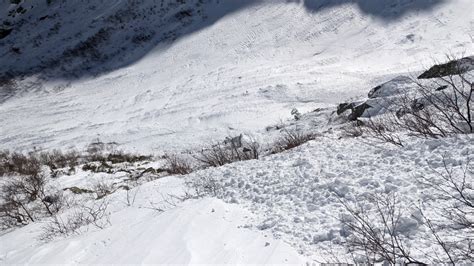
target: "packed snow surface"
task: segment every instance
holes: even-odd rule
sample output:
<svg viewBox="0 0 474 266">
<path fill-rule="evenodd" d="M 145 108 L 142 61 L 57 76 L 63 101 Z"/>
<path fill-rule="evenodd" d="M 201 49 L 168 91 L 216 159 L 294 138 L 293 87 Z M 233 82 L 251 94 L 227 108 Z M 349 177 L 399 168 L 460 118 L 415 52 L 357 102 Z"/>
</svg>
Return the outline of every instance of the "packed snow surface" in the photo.
<svg viewBox="0 0 474 266">
<path fill-rule="evenodd" d="M 267 143 L 279 132 L 265 129 L 289 118 L 293 108 L 309 114 L 291 126 L 319 132 L 316 139 L 292 150 L 255 160 L 200 170 L 181 178 L 170 176 L 139 185 L 128 192 L 122 188 L 106 198 L 109 203 L 110 224 L 101 230 L 92 227 L 78 235 L 58 237 L 46 242 L 41 236 L 48 219 L 0 234 L 0 263 L 84 263 L 263 264 L 297 264 L 351 260 L 342 245 L 348 234 L 339 221 L 343 208 L 338 200 L 359 204 L 368 192 L 403 194 L 402 205 L 410 207 L 419 197 L 438 201 L 430 189 L 416 184 L 415 177 L 436 175 L 434 171 L 443 171 L 445 162 L 458 172 L 469 159 L 473 161 L 474 141 L 471 135 L 435 140 L 424 140 L 406 136 L 404 148 L 375 143 L 363 138 L 348 138 L 328 124 L 334 105 L 349 99 L 365 98 L 371 88 L 384 82 L 387 89 L 409 86 L 405 77 L 446 58 L 445 53 L 472 55 L 473 17 L 474 2 L 470 0 L 430 1 L 420 0 L 386 1 L 182 1 L 145 1 L 140 5 L 133 1 L 54 1 L 51 6 L 30 0 L 21 4 L 29 9 L 24 15 L 20 13 L 14 19 L 28 34 L 15 30 L 0 40 L 0 73 L 9 73 L 12 80 L 0 80 L 0 149 L 17 150 L 82 148 L 93 141 L 116 142 L 120 148 L 146 154 L 159 154 L 194 150 L 209 142 L 245 133 Z M 97 179 L 120 185 L 125 183 L 126 173 L 91 173 L 80 170 L 75 174 L 50 180 L 52 186 L 89 188 Z M 420 254 L 430 248 L 427 235 L 414 212 L 411 218 L 403 221 L 403 232 Z M 179 200 L 193 183 L 211 179 L 218 188 L 215 197 L 194 198 L 183 202 Z M 18 7 L 4 0 L 0 5 L 2 19 Z M 151 13 L 133 18 L 143 10 Z M 83 55 L 82 47 L 93 47 Z M 130 192 L 137 197 L 130 203 Z M 167 3 L 160 9 L 159 2 Z"/>
<path fill-rule="evenodd" d="M 215 263 L 224 264 L 301 264 L 305 262 L 304 258 L 284 242 L 242 227 L 249 212 L 236 205 L 230 205 L 216 199 L 205 199 L 189 201 L 176 208 L 161 213 L 153 208 L 170 206 L 163 202 L 167 195 L 176 191 L 180 194 L 182 187 L 182 180 L 174 178 L 144 184 L 130 193 L 137 194 L 133 206 L 127 206 L 125 192 L 116 193 L 108 210 L 113 211 L 110 221 L 111 226 L 103 230 L 90 231 L 83 235 L 55 241 L 44 244 L 39 238 L 44 224 L 40 223 L 29 225 L 1 237 L 0 254 L 0 262 L 5 265 L 22 263 L 35 264 L 105 264 L 109 263 L 132 264 L 210 264 Z"/>
<path fill-rule="evenodd" d="M 365 204 L 365 196 L 377 193 L 384 194 L 397 193 L 402 200 L 401 206 L 407 207 L 406 220 L 402 224 L 403 232 L 417 248 L 414 253 L 433 248 L 433 242 L 427 241 L 426 231 L 421 227 L 422 221 L 415 215 L 419 198 L 430 199 L 436 196 L 431 189 L 420 185 L 416 180 L 420 177 L 432 178 L 444 172 L 444 163 L 458 176 L 467 163 L 472 171 L 474 158 L 474 140 L 472 136 L 466 136 L 441 140 L 427 140 L 407 139 L 407 144 L 403 148 L 388 144 L 375 144 L 363 139 L 344 138 L 340 139 L 338 134 L 328 134 L 298 148 L 258 160 L 237 163 L 206 171 L 201 171 L 189 175 L 189 180 L 217 180 L 222 189 L 217 195 L 229 202 L 243 204 L 255 213 L 253 224 L 257 229 L 272 232 L 275 237 L 284 239 L 295 246 L 304 254 L 312 257 L 316 262 L 351 262 L 350 257 L 344 257 L 341 244 L 346 241 L 347 233 L 340 223 L 340 217 L 346 213 L 341 200 L 353 204 Z M 472 181 L 472 172 L 466 177 Z M 338 254 L 335 259 L 333 254 Z"/>
<path fill-rule="evenodd" d="M 388 76 L 419 70 L 424 66 L 432 65 L 433 60 L 444 60 L 445 53 L 472 54 L 473 2 L 469 0 L 420 1 L 375 1 L 365 2 L 328 1 L 320 3 L 311 1 L 242 1 L 239 5 L 232 1 L 212 2 L 200 7 L 206 16 L 191 20 L 195 31 L 172 20 L 161 19 L 165 25 L 162 31 L 175 33 L 179 37 L 173 42 L 159 42 L 152 50 L 147 43 L 129 43 L 123 53 L 115 45 L 126 41 L 112 34 L 108 42 L 100 42 L 81 62 L 81 57 L 62 66 L 77 78 L 62 78 L 62 72 L 52 71 L 46 79 L 26 78 L 14 88 L 15 93 L 0 105 L 0 148 L 21 149 L 83 146 L 99 138 L 103 141 L 115 141 L 130 149 L 149 152 L 190 149 L 212 138 L 218 139 L 243 132 L 258 133 L 263 127 L 289 117 L 292 108 L 308 111 L 318 107 L 341 102 L 348 98 L 361 96 Z M 47 35 L 49 29 L 55 25 L 51 19 L 63 25 L 57 35 L 43 36 L 38 48 L 32 48 L 26 34 L 15 32 L 3 39 L 1 65 L 19 71 L 25 67 L 25 61 L 17 62 L 19 57 L 38 65 L 34 58 L 49 57 L 69 48 L 63 46 L 77 40 L 83 40 L 102 27 L 111 27 L 119 23 L 111 16 L 125 8 L 138 12 L 159 4 L 152 1 L 128 7 L 125 1 L 86 2 L 82 3 L 54 4 L 50 7 L 38 6 L 25 13 L 31 21 L 26 30 Z M 89 54 L 107 55 L 105 63 L 122 67 L 97 77 L 82 75 L 81 69 L 67 69 L 71 65 L 89 65 Z M 142 28 L 153 22 L 153 15 L 146 14 L 137 26 L 127 17 L 122 18 L 132 30 L 116 30 L 122 32 L 141 33 Z M 127 65 L 132 48 L 135 53 L 137 49 L 150 50 L 145 56 Z M 23 44 L 29 54 L 21 57 L 10 51 L 12 46 Z M 170 4 L 170 12 L 195 8 L 190 2 L 182 5 Z M 85 31 L 80 38 L 72 38 L 78 28 Z M 78 21 L 90 21 L 89 27 L 77 25 Z M 49 13 L 53 18 L 37 21 Z M 62 15 L 61 8 L 70 13 Z"/>
</svg>

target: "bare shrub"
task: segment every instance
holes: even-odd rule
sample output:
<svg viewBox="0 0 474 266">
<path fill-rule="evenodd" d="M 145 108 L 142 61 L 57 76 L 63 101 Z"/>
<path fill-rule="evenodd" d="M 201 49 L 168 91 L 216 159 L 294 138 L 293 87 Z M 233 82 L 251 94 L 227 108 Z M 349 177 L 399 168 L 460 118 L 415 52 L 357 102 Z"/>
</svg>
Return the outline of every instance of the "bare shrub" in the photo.
<svg viewBox="0 0 474 266">
<path fill-rule="evenodd" d="M 165 164 L 165 169 L 169 174 L 176 175 L 185 175 L 190 173 L 194 170 L 193 169 L 189 161 L 189 159 L 184 158 L 177 155 L 165 155 L 166 165 Z"/>
<path fill-rule="evenodd" d="M 95 162 L 90 162 L 83 165 L 82 168 L 83 171 L 90 171 L 96 173 L 102 172 L 105 173 L 110 173 L 114 172 L 112 170 L 113 167 L 110 165 L 104 160 L 105 161 Z"/>
<path fill-rule="evenodd" d="M 225 143 L 217 143 L 207 148 L 202 150 L 199 155 L 194 157 L 199 161 L 204 164 L 204 167 L 216 167 L 220 166 L 234 162 L 247 160 L 258 159 L 259 157 L 260 146 L 257 142 L 253 141 L 249 143 L 242 143 L 238 145 L 233 141 Z"/>
<path fill-rule="evenodd" d="M 77 235 L 87 230 L 87 226 L 91 225 L 98 229 L 102 229 L 109 225 L 110 225 L 110 215 L 107 211 L 109 201 L 103 200 L 101 201 L 95 201 L 92 206 L 82 205 L 77 207 L 64 217 L 57 215 L 53 216 L 49 222 L 42 228 L 42 232 L 40 239 L 47 241 L 53 240 L 55 238 L 61 236 L 66 236 Z"/>
<path fill-rule="evenodd" d="M 106 160 L 112 163 L 112 164 L 125 163 L 125 162 L 129 163 L 133 163 L 148 160 L 150 160 L 152 156 L 138 155 L 121 151 L 117 151 L 107 155 Z"/>
<path fill-rule="evenodd" d="M 29 200 L 27 196 L 17 193 L 16 186 L 12 185 L 6 185 L 2 187 L 2 194 L 1 196 L 2 202 L 0 205 L 0 215 L 2 227 L 6 227 L 7 228 L 16 225 L 22 225 L 27 224 L 30 222 L 34 222 L 36 218 L 34 215 L 34 211 L 28 206 Z"/>
<path fill-rule="evenodd" d="M 347 230 L 349 234 L 348 240 L 346 246 L 350 252 L 358 257 L 364 258 L 364 263 L 370 264 L 386 262 L 392 265 L 399 264 L 415 263 L 424 264 L 410 255 L 409 244 L 409 240 L 403 233 L 403 215 L 407 210 L 402 208 L 397 197 L 393 195 L 371 195 L 368 199 L 374 206 L 374 210 L 371 211 L 365 208 L 363 204 L 358 204 L 353 206 L 342 200 L 340 201 L 349 215 L 343 216 L 340 220 L 343 225 Z"/>
<path fill-rule="evenodd" d="M 8 174 L 16 173 L 22 175 L 39 175 L 41 168 L 41 164 L 38 158 L 34 153 L 30 153 L 27 155 L 20 153 L 15 152 L 11 153 L 7 151 L 3 151 L 0 156 L 0 176 Z"/>
<path fill-rule="evenodd" d="M 410 249 L 413 248 L 413 244 L 403 231 L 407 229 L 403 222 L 408 219 L 415 219 L 422 228 L 416 228 L 416 232 L 431 241 L 432 251 L 423 254 L 423 263 L 436 263 L 441 264 L 447 263 L 454 264 L 472 262 L 474 258 L 474 200 L 474 189 L 469 179 L 473 174 L 472 162 L 468 159 L 465 164 L 454 166 L 449 164 L 446 155 L 443 160 L 444 166 L 441 170 L 433 169 L 432 175 L 416 177 L 417 183 L 429 189 L 429 194 L 421 198 L 419 204 L 402 205 L 399 195 L 393 194 L 383 195 L 379 194 L 366 196 L 356 204 L 350 204 L 340 199 L 348 215 L 342 215 L 340 221 L 348 233 L 348 240 L 345 244 L 348 250 L 358 258 L 363 258 L 365 263 L 371 264 L 381 262 L 387 262 L 391 264 L 402 263 L 422 263 L 416 258 L 411 255 Z"/>
<path fill-rule="evenodd" d="M 80 156 L 78 152 L 73 150 L 63 153 L 62 151 L 58 150 L 54 150 L 50 152 L 44 152 L 40 153 L 39 157 L 42 164 L 47 165 L 51 170 L 55 170 L 61 168 L 65 168 L 67 167 L 74 168 L 78 165 L 80 157 Z"/>
<path fill-rule="evenodd" d="M 202 177 L 197 177 L 190 180 L 186 182 L 187 187 L 191 189 L 193 191 L 188 195 L 192 195 L 195 197 L 202 197 L 208 195 L 216 197 L 220 195 L 222 191 L 223 188 L 219 181 L 214 178 L 206 176 L 200 176 Z"/>
<path fill-rule="evenodd" d="M 59 192 L 55 193 L 46 193 L 46 177 L 43 173 L 38 175 L 16 176 L 2 185 L 0 198 L 2 203 L 0 205 L 0 218 L 4 226 L 14 225 L 13 220 L 17 225 L 33 222 L 40 217 L 55 215 L 63 206 L 62 196 Z"/>
<path fill-rule="evenodd" d="M 2 176 L 10 172 L 9 160 L 10 158 L 10 152 L 7 150 L 3 150 L 1 151 L 0 152 L 0 176 Z"/>
<path fill-rule="evenodd" d="M 100 199 L 108 195 L 113 193 L 117 189 L 115 189 L 113 184 L 105 182 L 104 180 L 100 180 L 95 183 L 92 190 L 96 193 L 97 197 L 97 199 Z"/>
<path fill-rule="evenodd" d="M 469 74 L 465 74 L 458 70 L 460 74 L 454 75 L 449 75 L 445 77 L 441 77 L 437 80 L 431 86 L 427 86 L 421 83 L 417 82 L 418 91 L 429 107 L 433 108 L 439 115 L 435 118 L 437 123 L 437 124 L 444 125 L 444 128 L 449 128 L 443 132 L 440 129 L 440 134 L 467 133 L 474 133 L 473 117 L 472 116 L 474 105 L 473 92 L 474 94 L 473 77 Z"/>
<path fill-rule="evenodd" d="M 303 144 L 311 140 L 314 140 L 316 136 L 315 134 L 307 132 L 295 130 L 289 130 L 285 129 L 284 128 L 283 133 L 280 137 L 273 145 L 272 153 L 277 153 L 294 148 Z"/>
<path fill-rule="evenodd" d="M 378 117 L 370 118 L 366 120 L 360 131 L 362 136 L 364 134 L 375 139 L 392 144 L 403 147 L 402 141 L 397 131 L 397 121 L 394 121 L 394 117 L 391 113 L 383 116 Z"/>
<path fill-rule="evenodd" d="M 121 150 L 117 150 L 117 143 L 113 142 L 107 143 L 102 142 L 98 140 L 98 141 L 89 144 L 86 150 L 87 154 L 84 158 L 86 162 L 100 162 L 104 164 L 134 163 L 149 160 L 153 157 L 151 156 L 139 155 L 127 152 Z"/>
<path fill-rule="evenodd" d="M 363 122 L 356 121 L 354 122 L 352 122 L 342 127 L 341 129 L 343 133 L 343 136 L 341 137 L 345 137 L 354 138 L 359 137 L 363 135 L 363 129 L 361 123 Z"/>
<path fill-rule="evenodd" d="M 399 136 L 401 131 L 405 131 L 415 136 L 430 138 L 438 138 L 456 134 L 474 133 L 473 115 L 474 101 L 473 95 L 474 91 L 472 74 L 458 72 L 454 73 L 461 73 L 437 78 L 427 83 L 423 83 L 413 79 L 413 81 L 416 87 L 411 91 L 407 91 L 395 97 L 385 99 L 381 106 L 390 111 L 378 118 L 372 118 L 368 120 L 364 129 L 369 135 L 378 139 L 397 145 L 402 146 Z"/>
<path fill-rule="evenodd" d="M 128 188 L 127 187 L 126 192 L 125 204 L 130 207 L 131 205 L 132 207 L 135 203 L 136 197 L 138 195 L 139 189 L 137 189 L 132 193 L 130 188 Z"/>
<path fill-rule="evenodd" d="M 433 176 L 417 176 L 417 182 L 432 189 L 432 198 L 437 200 L 433 202 L 427 200 L 418 208 L 424 220 L 426 225 L 439 246 L 441 247 L 450 263 L 456 263 L 460 261 L 472 261 L 474 257 L 474 189 L 471 178 L 474 174 L 473 164 L 469 157 L 462 166 L 454 167 L 448 163 L 447 155 L 443 155 L 443 167 L 441 171 L 432 168 Z M 443 232 L 450 229 L 451 235 L 455 235 L 458 237 L 447 237 Z M 442 200 L 443 204 L 438 204 L 439 200 Z M 440 260 L 437 262 L 444 262 Z"/>
<path fill-rule="evenodd" d="M 48 166 L 52 172 L 56 171 L 57 169 L 69 167 L 73 171 L 79 162 L 80 156 L 76 151 L 71 151 L 64 153 L 59 150 L 52 150 L 54 151 L 41 153 L 33 152 L 29 152 L 28 154 L 24 154 L 16 152 L 11 153 L 7 151 L 0 152 L 0 175 L 10 174 L 31 175 L 35 176 L 39 174 L 43 165 Z"/>
</svg>

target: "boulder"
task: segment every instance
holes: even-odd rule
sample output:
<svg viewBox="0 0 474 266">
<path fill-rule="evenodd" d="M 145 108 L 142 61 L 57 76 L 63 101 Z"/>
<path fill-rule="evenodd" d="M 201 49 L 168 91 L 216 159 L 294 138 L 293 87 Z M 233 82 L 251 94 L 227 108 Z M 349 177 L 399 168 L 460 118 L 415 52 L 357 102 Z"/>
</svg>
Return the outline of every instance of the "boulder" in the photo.
<svg viewBox="0 0 474 266">
<path fill-rule="evenodd" d="M 456 75 L 464 73 L 470 71 L 474 69 L 474 56 L 469 56 L 471 57 L 467 57 L 457 60 L 453 60 L 444 64 L 435 65 L 426 71 L 421 74 L 417 79 L 426 79 L 437 78 L 452 75 Z"/>
<path fill-rule="evenodd" d="M 361 104 L 356 106 L 352 109 L 352 113 L 349 115 L 348 119 L 352 121 L 354 121 L 356 120 L 363 115 L 366 110 L 373 107 L 365 102 Z"/>
<path fill-rule="evenodd" d="M 413 81 L 409 78 L 411 77 L 403 76 L 399 76 L 389 81 L 375 87 L 369 91 L 368 95 L 369 99 L 384 97 L 388 97 L 403 93 L 404 92 L 409 88 L 413 87 Z"/>
</svg>

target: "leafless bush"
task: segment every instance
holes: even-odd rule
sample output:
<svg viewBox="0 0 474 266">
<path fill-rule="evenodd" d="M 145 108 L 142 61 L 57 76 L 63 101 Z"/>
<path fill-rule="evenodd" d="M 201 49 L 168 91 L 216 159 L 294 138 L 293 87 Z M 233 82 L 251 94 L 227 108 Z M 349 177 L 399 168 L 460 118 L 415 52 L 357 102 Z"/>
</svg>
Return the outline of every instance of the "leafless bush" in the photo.
<svg viewBox="0 0 474 266">
<path fill-rule="evenodd" d="M 185 158 L 177 155 L 165 155 L 166 164 L 165 166 L 166 170 L 169 174 L 176 175 L 185 175 L 190 173 L 194 170 L 193 169 L 189 161 L 190 160 Z"/>
<path fill-rule="evenodd" d="M 109 160 L 112 164 L 123 163 L 127 162 L 128 163 L 133 163 L 148 160 L 150 160 L 152 156 L 138 155 L 121 151 L 118 151 L 113 153 L 108 154 L 107 159 L 108 162 Z"/>
<path fill-rule="evenodd" d="M 96 173 L 102 172 L 105 173 L 113 173 L 112 168 L 114 168 L 105 161 L 95 162 L 96 161 L 92 162 L 86 163 L 82 166 L 82 170 L 85 171 L 90 171 Z"/>
<path fill-rule="evenodd" d="M 48 241 L 60 236 L 67 236 L 82 234 L 82 230 L 87 230 L 87 226 L 91 225 L 98 229 L 102 229 L 109 225 L 110 225 L 110 215 L 107 211 L 109 201 L 103 200 L 94 202 L 93 206 L 82 205 L 71 211 L 72 212 L 64 217 L 55 214 L 51 219 L 42 229 L 42 233 L 40 239 Z"/>
<path fill-rule="evenodd" d="M 472 177 L 474 173 L 473 164 L 469 157 L 462 168 L 455 169 L 449 166 L 447 156 L 443 154 L 443 170 L 441 171 L 432 168 L 432 170 L 436 175 L 432 177 L 420 176 L 417 177 L 417 181 L 421 184 L 429 187 L 435 190 L 438 198 L 440 198 L 446 201 L 452 201 L 453 203 L 449 210 L 444 210 L 443 214 L 446 218 L 454 223 L 456 228 L 470 228 L 474 229 L 474 188 L 472 182 Z"/>
<path fill-rule="evenodd" d="M 97 199 L 100 199 L 108 195 L 113 193 L 116 189 L 114 188 L 113 184 L 105 182 L 104 180 L 100 180 L 95 183 L 92 190 L 96 193 L 97 197 Z"/>
<path fill-rule="evenodd" d="M 398 109 L 396 113 L 398 119 L 396 125 L 402 129 L 404 129 L 413 134 L 418 136 L 435 138 L 444 137 L 454 134 L 474 133 L 473 128 L 472 114 L 473 102 L 472 94 L 474 89 L 471 81 L 463 74 L 459 75 L 439 78 L 430 84 L 426 84 L 416 81 L 416 93 L 412 94 L 405 94 L 401 96 L 398 102 Z"/>
<path fill-rule="evenodd" d="M 389 112 L 377 118 L 373 118 L 369 119 L 364 128 L 364 132 L 371 136 L 396 145 L 402 146 L 399 136 L 400 131 L 406 131 L 413 135 L 428 138 L 438 138 L 456 134 L 474 133 L 473 115 L 474 101 L 473 95 L 474 91 L 472 74 L 466 73 L 462 73 L 438 78 L 428 83 L 422 83 L 417 80 L 413 80 L 416 87 L 412 91 L 408 91 L 392 98 L 386 98 L 382 104 Z"/>
<path fill-rule="evenodd" d="M 43 165 L 48 166 L 54 173 L 57 169 L 69 167 L 70 169 L 74 169 L 78 165 L 80 157 L 76 151 L 71 151 L 64 153 L 59 150 L 52 150 L 54 151 L 41 153 L 35 152 L 29 152 L 28 154 L 24 154 L 16 152 L 11 153 L 7 151 L 0 152 L 0 175 L 10 174 L 31 175 L 35 176 L 39 174 Z"/>
<path fill-rule="evenodd" d="M 202 150 L 199 155 L 195 157 L 198 161 L 204 164 L 204 167 L 216 167 L 220 166 L 234 162 L 247 160 L 258 159 L 259 157 L 260 146 L 257 142 L 253 141 L 249 143 L 242 143 L 238 144 L 234 141 L 230 141 L 226 143 L 217 143 L 207 148 Z"/>
<path fill-rule="evenodd" d="M 363 129 L 361 123 L 362 122 L 356 121 L 354 122 L 352 122 L 342 127 L 341 129 L 343 133 L 343 136 L 341 137 L 347 137 L 354 138 L 359 137 L 363 135 Z"/>
<path fill-rule="evenodd" d="M 463 165 L 455 168 L 449 164 L 445 154 L 443 157 L 443 166 L 442 170 L 431 169 L 434 175 L 430 176 L 418 176 L 417 181 L 422 185 L 431 188 L 433 192 L 431 195 L 436 201 L 432 202 L 428 201 L 419 206 L 419 210 L 429 230 L 432 234 L 437 243 L 442 249 L 451 263 L 456 263 L 460 261 L 474 261 L 474 245 L 474 189 L 471 178 L 474 174 L 473 164 L 469 157 Z M 443 236 L 443 231 L 450 230 L 457 238 Z M 442 200 L 443 204 L 439 204 L 439 200 Z M 444 262 L 441 259 L 437 262 Z"/>
<path fill-rule="evenodd" d="M 219 181 L 214 178 L 210 177 L 200 176 L 202 177 L 197 177 L 190 180 L 186 182 L 187 187 L 191 189 L 192 190 L 189 195 L 194 195 L 194 197 L 202 197 L 208 195 L 214 196 L 215 197 L 219 196 L 222 191 L 223 188 Z"/>
<path fill-rule="evenodd" d="M 58 150 L 54 150 L 50 152 L 43 152 L 39 154 L 39 156 L 41 163 L 48 166 L 51 170 L 55 170 L 60 168 L 64 168 L 68 167 L 73 168 L 77 166 L 79 162 L 80 156 L 80 154 L 76 151 L 72 150 L 64 153 L 62 151 Z"/>
<path fill-rule="evenodd" d="M 99 141 L 97 141 L 89 144 L 86 150 L 87 154 L 83 160 L 89 163 L 94 162 L 101 162 L 104 166 L 105 164 L 134 163 L 149 160 L 153 157 L 151 156 L 139 155 L 127 152 L 121 150 L 117 150 L 117 146 L 118 144 L 114 142 L 106 143 Z"/>
<path fill-rule="evenodd" d="M 394 195 L 371 195 L 368 200 L 374 205 L 374 210 L 371 211 L 365 208 L 363 204 L 357 204 L 355 207 L 342 200 L 340 201 L 349 215 L 343 216 L 340 220 L 344 227 L 347 228 L 349 235 L 346 245 L 349 251 L 359 257 L 364 258 L 364 262 L 370 265 L 375 263 L 386 262 L 392 265 L 398 264 L 415 263 L 424 264 L 410 254 L 408 239 L 403 233 L 403 214 L 408 211 L 401 207 L 398 198 Z"/>
<path fill-rule="evenodd" d="M 30 153 L 27 155 L 20 153 L 15 152 L 11 153 L 8 151 L 4 151 L 0 153 L 0 176 L 8 174 L 14 174 L 14 173 L 22 175 L 38 175 L 41 170 L 41 163 L 35 153 Z"/>
<path fill-rule="evenodd" d="M 465 164 L 458 166 L 450 165 L 446 156 L 443 160 L 444 165 L 441 170 L 433 169 L 432 175 L 417 176 L 416 181 L 424 187 L 429 189 L 429 194 L 421 198 L 419 203 L 413 203 L 408 206 L 401 203 L 399 196 L 395 194 L 383 195 L 370 195 L 364 198 L 356 204 L 350 204 L 340 199 L 340 201 L 349 215 L 341 216 L 341 222 L 348 232 L 348 240 L 345 244 L 350 252 L 359 258 L 363 258 L 365 263 L 371 264 L 379 262 L 398 263 L 421 263 L 420 259 L 425 263 L 454 264 L 472 262 L 474 258 L 474 208 L 474 189 L 469 179 L 473 174 L 472 164 L 468 159 Z M 414 219 L 423 229 L 415 228 L 420 235 L 430 241 L 432 250 L 424 254 L 423 258 L 415 258 L 409 250 L 413 248 L 413 244 L 403 231 L 407 229 L 403 222 L 408 219 Z"/>
<path fill-rule="evenodd" d="M 139 191 L 139 189 L 137 189 L 132 193 L 130 188 L 129 188 L 127 189 L 126 190 L 126 200 L 125 202 L 128 207 L 133 206 L 135 203 L 136 197 Z"/>
<path fill-rule="evenodd" d="M 398 122 L 394 120 L 394 116 L 392 114 L 388 114 L 383 116 L 379 117 L 370 118 L 366 120 L 360 131 L 362 136 L 364 134 L 375 139 L 392 144 L 403 147 L 402 141 L 397 131 L 397 124 Z"/>
<path fill-rule="evenodd" d="M 14 186 L 7 186 L 2 187 L 2 202 L 0 205 L 0 219 L 2 228 L 7 228 L 12 226 L 28 224 L 30 222 L 34 222 L 36 218 L 34 215 L 34 210 L 30 209 L 28 205 L 29 201 L 25 195 L 20 195 L 15 192 L 17 192 Z"/>
<path fill-rule="evenodd" d="M 314 140 L 316 136 L 315 134 L 307 132 L 295 130 L 289 130 L 285 129 L 284 128 L 283 133 L 277 141 L 273 144 L 272 153 L 277 153 L 294 148 L 303 144 L 311 140 Z"/>
<path fill-rule="evenodd" d="M 17 225 L 26 224 L 30 222 L 34 222 L 38 217 L 51 216 L 56 214 L 63 206 L 62 195 L 60 192 L 48 193 L 46 191 L 46 178 L 44 174 L 37 174 L 39 175 L 20 176 L 16 176 L 2 185 L 0 199 L 1 199 L 0 210 L 0 220 L 3 226 L 6 227 Z"/>
</svg>

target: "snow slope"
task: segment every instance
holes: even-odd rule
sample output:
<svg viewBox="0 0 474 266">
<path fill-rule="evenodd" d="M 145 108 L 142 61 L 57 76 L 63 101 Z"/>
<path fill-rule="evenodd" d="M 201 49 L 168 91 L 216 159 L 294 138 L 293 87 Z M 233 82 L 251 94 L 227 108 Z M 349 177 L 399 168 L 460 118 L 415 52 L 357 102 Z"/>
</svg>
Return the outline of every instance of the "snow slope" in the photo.
<svg viewBox="0 0 474 266">
<path fill-rule="evenodd" d="M 236 163 L 213 169 L 193 173 L 187 177 L 191 182 L 207 182 L 203 180 L 216 180 L 222 189 L 217 195 L 225 201 L 245 206 L 255 214 L 249 218 L 254 229 L 269 233 L 290 243 L 306 256 L 319 263 L 353 262 L 351 256 L 346 253 L 343 243 L 347 241 L 347 230 L 339 221 L 346 212 L 340 200 L 350 204 L 364 204 L 366 208 L 371 209 L 373 203 L 364 198 L 372 193 L 388 194 L 395 193 L 400 196 L 402 208 L 406 208 L 400 228 L 408 239 L 407 243 L 412 247 L 412 252 L 422 260 L 429 260 L 424 252 L 438 249 L 431 240 L 431 235 L 424 229 L 416 208 L 420 198 L 434 200 L 434 205 L 447 203 L 439 199 L 431 188 L 419 185 L 416 180 L 421 176 L 428 178 L 436 177 L 438 173 L 444 173 L 444 162 L 457 177 L 469 163 L 467 179 L 473 182 L 474 137 L 469 135 L 439 140 L 422 140 L 407 137 L 405 147 L 401 148 L 387 143 L 379 144 L 367 139 L 359 138 L 340 138 L 340 132 L 333 132 L 319 137 L 309 143 L 289 151 L 267 157 L 262 159 Z M 452 237 L 460 237 L 463 233 L 455 232 Z M 464 233 L 472 234 L 472 230 Z"/>
<path fill-rule="evenodd" d="M 197 9 L 206 14 L 191 22 L 176 20 L 173 16 L 201 1 L 188 1 L 182 6 L 171 3 L 157 23 L 152 13 L 137 22 L 132 17 L 123 23 L 107 19 L 128 9 L 127 1 L 92 1 L 83 0 L 37 8 L 15 19 L 32 33 L 39 33 L 46 42 L 35 48 L 34 40 L 16 31 L 0 41 L 1 73 L 14 70 L 13 79 L 3 84 L 0 94 L 0 149 L 22 150 L 82 147 L 97 139 L 107 142 L 118 142 L 123 149 L 155 154 L 193 149 L 215 139 L 244 132 L 266 140 L 272 136 L 264 128 L 289 117 L 292 107 L 303 112 L 334 105 L 349 98 L 360 98 L 372 87 L 409 71 L 418 71 L 448 53 L 472 55 L 473 4 L 472 0 L 428 1 L 370 1 L 377 7 L 375 12 L 360 1 L 210 1 Z M 349 139 L 342 139 L 326 127 L 328 111 L 324 110 L 323 114 L 302 122 L 301 126 L 327 132 L 325 136 L 294 150 L 262 159 L 199 171 L 188 176 L 187 181 L 213 177 L 223 188 L 219 200 L 207 198 L 178 203 L 162 213 L 149 209 L 154 204 L 164 204 L 163 195 L 183 192 L 183 179 L 168 177 L 137 187 L 137 202 L 129 207 L 125 202 L 125 191 L 119 191 L 110 196 L 111 225 L 103 230 L 90 230 L 81 235 L 44 243 L 38 239 L 44 220 L 0 235 L 0 263 L 112 263 L 118 260 L 124 263 L 161 263 L 302 264 L 308 261 L 330 261 L 336 250 L 343 260 L 345 254 L 341 245 L 345 235 L 336 217 L 342 210 L 333 197 L 336 192 L 351 202 L 357 202 L 367 191 L 396 192 L 407 195 L 404 204 L 432 192 L 412 184 L 412 175 L 429 173 L 428 163 L 436 169 L 443 167 L 440 154 L 447 153 L 452 157 L 450 163 L 458 169 L 462 161 L 473 153 L 472 136 L 435 141 L 421 141 L 409 138 L 405 148 L 373 145 Z M 85 58 L 71 56 L 62 64 L 63 55 L 102 29 L 116 26 L 109 37 L 104 37 Z M 88 176 L 78 175 L 57 180 L 63 186 L 86 185 Z M 147 34 L 156 25 L 163 25 L 152 38 L 132 44 L 130 32 Z M 412 237 L 416 247 L 429 248 L 423 233 Z M 131 14 L 153 7 L 156 1 L 146 1 L 144 5 L 132 6 Z M 14 42 L 21 46 L 20 52 L 29 47 L 32 54 L 15 55 Z M 4 1 L 0 6 L 2 17 L 14 8 Z M 50 37 L 45 37 L 55 26 L 55 20 L 65 25 Z M 407 220 L 406 233 L 419 225 L 417 221 Z M 44 24 L 36 22 L 49 13 L 53 19 Z M 69 16 L 54 15 L 62 7 Z M 51 65 L 42 66 L 43 54 Z M 120 30 L 121 26 L 130 26 L 132 30 Z M 418 3 L 433 3 L 423 8 Z M 175 37 L 164 37 L 168 31 Z"/>
<path fill-rule="evenodd" d="M 32 224 L 1 236 L 0 261 L 1 265 L 14 264 L 104 264 L 110 263 L 133 264 L 215 264 L 303 264 L 306 260 L 287 244 L 273 238 L 241 227 L 245 225 L 245 219 L 250 213 L 236 205 L 230 205 L 216 199 L 207 199 L 193 200 L 162 213 L 151 209 L 150 200 L 154 200 L 153 206 L 167 207 L 158 196 L 180 191 L 182 180 L 170 177 L 143 185 L 133 191 L 139 190 L 132 206 L 127 206 L 125 202 L 125 191 L 115 193 L 108 209 L 112 212 L 110 221 L 111 226 L 101 230 L 92 230 L 79 236 L 55 240 L 46 244 L 39 240 L 44 223 Z"/>
<path fill-rule="evenodd" d="M 128 148 L 140 151 L 181 150 L 197 146 L 210 139 L 247 132 L 255 132 L 288 116 L 294 106 L 304 111 L 340 102 L 347 98 L 360 96 L 381 79 L 411 70 L 417 70 L 434 59 L 442 60 L 445 53 L 472 53 L 472 1 L 466 0 L 442 1 L 426 10 L 419 9 L 414 1 L 401 1 L 394 4 L 380 0 L 381 10 L 377 15 L 368 13 L 356 3 L 339 2 L 320 9 L 309 9 L 303 3 L 283 1 L 254 2 L 224 16 L 212 23 L 184 35 L 171 43 L 160 43 L 139 61 L 98 77 L 73 79 L 37 79 L 35 75 L 17 83 L 14 95 L 0 105 L 0 147 L 20 149 L 82 146 L 98 138 L 104 141 L 116 141 Z M 105 23 L 97 13 L 113 12 L 122 1 L 102 1 L 94 12 L 79 14 L 84 21 L 95 19 L 94 30 Z M 209 3 L 209 16 L 229 7 L 231 2 Z M 14 56 L 6 45 L 2 64 L 9 64 Z M 60 17 L 64 24 L 78 19 L 73 15 Z M 393 19 L 384 19 L 403 9 L 410 10 Z M 73 5 L 70 9 L 79 12 L 85 8 Z"/>
</svg>

